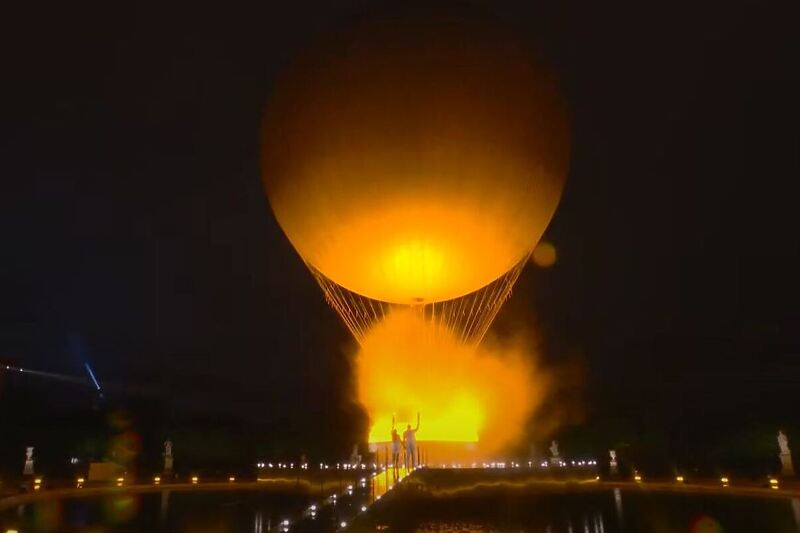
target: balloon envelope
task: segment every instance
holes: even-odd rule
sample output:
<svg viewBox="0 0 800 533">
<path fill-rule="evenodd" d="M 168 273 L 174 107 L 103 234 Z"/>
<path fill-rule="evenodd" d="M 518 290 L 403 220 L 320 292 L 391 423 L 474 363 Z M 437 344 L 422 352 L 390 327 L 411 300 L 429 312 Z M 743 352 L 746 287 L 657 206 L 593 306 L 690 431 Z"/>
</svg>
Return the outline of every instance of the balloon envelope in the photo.
<svg viewBox="0 0 800 533">
<path fill-rule="evenodd" d="M 533 249 L 553 215 L 563 187 L 568 158 L 568 128 L 565 108 L 551 74 L 526 52 L 497 33 L 469 27 L 432 25 L 415 27 L 377 24 L 350 36 L 328 42 L 296 64 L 278 84 L 265 116 L 263 143 L 263 176 L 268 198 L 281 227 L 304 260 L 336 284 L 365 297 L 393 303 L 437 302 L 460 297 L 489 284 L 520 262 Z"/>
</svg>

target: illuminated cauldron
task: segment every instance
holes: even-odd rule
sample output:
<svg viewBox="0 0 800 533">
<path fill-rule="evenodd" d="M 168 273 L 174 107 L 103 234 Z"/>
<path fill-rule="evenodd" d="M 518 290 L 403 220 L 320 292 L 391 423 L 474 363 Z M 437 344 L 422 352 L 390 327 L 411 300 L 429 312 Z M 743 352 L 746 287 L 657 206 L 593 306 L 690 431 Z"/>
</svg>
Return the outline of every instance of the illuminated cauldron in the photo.
<svg viewBox="0 0 800 533">
<path fill-rule="evenodd" d="M 337 311 L 362 347 L 356 365 L 359 395 L 373 422 L 371 442 L 388 437 L 393 412 L 403 424 L 422 410 L 429 439 L 476 441 L 487 420 L 496 420 L 503 393 L 516 395 L 518 403 L 526 402 L 527 365 L 474 360 L 474 351 L 506 298 L 555 211 L 563 186 L 568 163 L 569 135 L 566 112 L 552 75 L 514 40 L 482 24 L 440 19 L 426 22 L 368 22 L 358 31 L 327 40 L 294 64 L 278 82 L 266 111 L 263 138 L 263 181 L 278 222 L 323 289 L 328 302 Z M 529 409 L 526 403 L 509 423 L 521 426 Z M 460 381 L 451 393 L 440 385 Z M 407 372 L 424 365 L 424 372 Z"/>
</svg>

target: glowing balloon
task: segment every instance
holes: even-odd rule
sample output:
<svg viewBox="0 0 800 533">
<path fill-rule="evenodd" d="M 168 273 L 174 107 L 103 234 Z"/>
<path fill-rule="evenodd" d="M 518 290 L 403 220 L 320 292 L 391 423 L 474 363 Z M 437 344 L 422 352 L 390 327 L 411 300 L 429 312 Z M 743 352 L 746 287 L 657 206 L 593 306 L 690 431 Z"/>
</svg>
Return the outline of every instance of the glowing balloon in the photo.
<svg viewBox="0 0 800 533">
<path fill-rule="evenodd" d="M 266 192 L 280 226 L 307 264 L 334 284 L 366 298 L 397 304 L 442 302 L 463 296 L 486 286 L 525 261 L 543 233 L 559 202 L 567 168 L 569 148 L 567 114 L 551 74 L 516 44 L 497 33 L 472 26 L 437 24 L 397 28 L 389 24 L 373 24 L 366 30 L 329 42 L 299 62 L 279 81 L 265 116 L 263 144 L 263 175 Z"/>
</svg>

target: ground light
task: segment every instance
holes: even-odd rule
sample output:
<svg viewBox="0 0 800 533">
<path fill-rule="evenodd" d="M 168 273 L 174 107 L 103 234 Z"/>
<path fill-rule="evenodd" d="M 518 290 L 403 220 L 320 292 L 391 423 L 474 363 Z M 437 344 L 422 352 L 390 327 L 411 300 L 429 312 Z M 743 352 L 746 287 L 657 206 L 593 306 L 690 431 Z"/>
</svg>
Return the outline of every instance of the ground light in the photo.
<svg viewBox="0 0 800 533">
<path fill-rule="evenodd" d="M 720 478 L 720 482 L 722 483 L 723 487 L 728 487 L 729 485 L 729 478 L 724 476 Z"/>
<path fill-rule="evenodd" d="M 769 478 L 769 480 L 770 488 L 775 490 L 779 489 L 779 483 L 778 479 L 774 478 Z"/>
<path fill-rule="evenodd" d="M 676 476 L 675 481 L 679 483 L 683 483 L 684 481 L 684 477 L 680 475 L 678 476 Z"/>
</svg>

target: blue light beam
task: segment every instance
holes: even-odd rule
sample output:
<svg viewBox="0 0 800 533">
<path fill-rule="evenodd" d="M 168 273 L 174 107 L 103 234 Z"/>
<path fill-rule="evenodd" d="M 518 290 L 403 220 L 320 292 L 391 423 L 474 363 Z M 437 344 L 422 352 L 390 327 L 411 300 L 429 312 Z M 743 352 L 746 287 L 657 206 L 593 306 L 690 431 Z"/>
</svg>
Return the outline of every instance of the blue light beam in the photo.
<svg viewBox="0 0 800 533">
<path fill-rule="evenodd" d="M 89 375 L 97 390 L 100 392 L 101 388 L 96 378 L 94 373 L 91 368 L 88 362 L 85 362 L 85 367 Z"/>
</svg>

